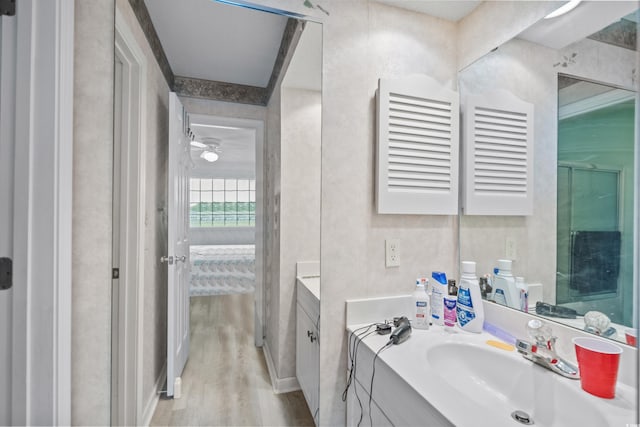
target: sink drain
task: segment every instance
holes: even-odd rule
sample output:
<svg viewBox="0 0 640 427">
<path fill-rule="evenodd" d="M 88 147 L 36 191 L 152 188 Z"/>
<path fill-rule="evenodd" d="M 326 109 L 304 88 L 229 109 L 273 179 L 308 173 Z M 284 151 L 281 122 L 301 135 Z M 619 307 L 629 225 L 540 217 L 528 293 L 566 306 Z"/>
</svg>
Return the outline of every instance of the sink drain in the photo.
<svg viewBox="0 0 640 427">
<path fill-rule="evenodd" d="M 510 414 L 512 418 L 522 424 L 527 425 L 532 425 L 535 423 L 534 422 L 526 412 L 519 410 L 514 411 Z"/>
</svg>

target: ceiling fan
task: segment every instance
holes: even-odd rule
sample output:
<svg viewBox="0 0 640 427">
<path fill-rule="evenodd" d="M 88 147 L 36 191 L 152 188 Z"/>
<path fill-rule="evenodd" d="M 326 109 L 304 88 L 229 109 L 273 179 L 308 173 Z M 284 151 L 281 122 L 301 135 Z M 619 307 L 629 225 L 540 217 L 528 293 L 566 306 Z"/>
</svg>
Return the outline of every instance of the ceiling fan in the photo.
<svg viewBox="0 0 640 427">
<path fill-rule="evenodd" d="M 207 137 L 192 140 L 190 144 L 191 146 L 192 153 L 196 154 L 199 157 L 209 162 L 213 162 L 217 161 L 222 151 L 221 148 L 221 142 L 222 142 L 219 138 Z"/>
</svg>

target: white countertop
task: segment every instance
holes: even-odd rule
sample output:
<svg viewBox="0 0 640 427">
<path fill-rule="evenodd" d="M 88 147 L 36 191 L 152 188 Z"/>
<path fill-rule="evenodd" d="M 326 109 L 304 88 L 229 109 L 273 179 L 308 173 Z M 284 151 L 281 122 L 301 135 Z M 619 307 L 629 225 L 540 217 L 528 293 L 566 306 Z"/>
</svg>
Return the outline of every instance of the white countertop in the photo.
<svg viewBox="0 0 640 427">
<path fill-rule="evenodd" d="M 312 276 L 308 277 L 304 276 L 302 277 L 296 277 L 297 281 L 302 284 L 305 288 L 309 290 L 318 301 L 320 300 L 320 276 Z"/>
<path fill-rule="evenodd" d="M 514 358 L 514 363 L 521 363 L 524 369 L 544 369 L 523 358 L 516 350 L 508 351 L 488 345 L 486 340 L 499 340 L 488 333 L 474 334 L 456 328 L 454 333 L 448 332 L 441 327 L 434 325 L 428 330 L 413 330 L 410 339 L 399 345 L 392 345 L 379 354 L 377 364 L 383 364 L 396 374 L 400 382 L 406 384 L 456 426 L 514 426 L 518 424 L 509 416 L 510 410 L 490 410 L 491 405 L 495 405 L 495 396 L 489 396 L 491 388 L 487 388 L 487 396 L 478 396 L 474 402 L 461 397 L 459 391 L 446 380 L 447 372 L 438 372 L 430 366 L 426 359 L 429 349 L 441 344 L 458 343 L 480 347 L 490 352 L 494 352 L 497 360 L 505 356 Z M 598 398 L 581 390 L 580 381 L 567 379 L 549 371 L 545 381 L 560 382 L 557 389 L 561 390 L 565 387 L 575 388 L 584 399 L 585 405 L 597 408 L 598 412 L 605 416 L 609 425 L 622 425 L 636 423 L 636 392 L 632 387 L 619 383 L 615 398 L 610 400 Z M 389 339 L 389 335 L 379 335 L 375 333 L 361 340 L 372 353 L 377 352 Z M 516 386 L 521 387 L 538 387 L 532 392 L 544 395 L 545 389 L 541 385 L 524 383 Z M 540 424 L 557 425 L 552 414 L 546 414 L 551 420 Z M 580 411 L 580 408 L 555 408 L 554 410 Z M 349 333 L 364 325 L 348 326 Z M 384 387 L 391 387 L 386 382 Z"/>
</svg>

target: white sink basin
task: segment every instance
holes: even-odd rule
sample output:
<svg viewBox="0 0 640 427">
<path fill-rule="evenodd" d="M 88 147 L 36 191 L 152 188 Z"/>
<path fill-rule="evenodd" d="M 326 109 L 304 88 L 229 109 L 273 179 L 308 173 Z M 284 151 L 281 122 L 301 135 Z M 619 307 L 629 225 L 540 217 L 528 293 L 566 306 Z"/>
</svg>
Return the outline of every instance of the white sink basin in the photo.
<svg viewBox="0 0 640 427">
<path fill-rule="evenodd" d="M 563 377 L 525 359 L 514 349 L 509 351 L 490 346 L 487 341 L 497 339 L 486 333 L 474 334 L 459 330 L 454 333 L 447 333 L 440 327 L 434 326 L 427 330 L 413 330 L 411 337 L 404 343 L 392 346 L 379 353 L 376 371 L 376 383 L 385 385 L 374 393 L 376 403 L 386 395 L 398 399 L 401 403 L 382 408 L 390 419 L 395 418 L 402 425 L 425 425 L 424 417 L 429 416 L 433 408 L 452 425 L 459 427 L 517 427 L 522 425 L 510 416 L 516 410 L 525 411 L 534 422 L 535 427 L 576 426 L 585 427 L 620 426 L 637 423 L 636 407 L 637 391 L 630 386 L 618 383 L 615 399 L 603 399 L 589 394 L 581 389 L 580 381 Z M 373 356 L 388 340 L 388 336 L 373 334 L 362 340 L 366 350 L 359 350 L 359 355 L 368 352 L 368 356 L 357 356 L 363 358 L 358 373 L 364 375 L 364 383 L 370 384 L 370 374 L 365 374 L 365 369 L 370 369 Z M 411 411 L 406 411 L 406 402 L 411 402 Z M 353 330 L 361 325 L 354 325 Z"/>
<path fill-rule="evenodd" d="M 521 357 L 515 352 L 495 351 L 487 345 L 453 343 L 449 342 L 434 346 L 427 351 L 427 359 L 431 367 L 447 382 L 463 396 L 493 411 L 503 412 L 505 419 L 510 417 L 512 412 L 518 410 L 526 412 L 537 426 L 605 426 L 609 424 L 605 418 L 594 406 L 589 404 L 590 396 L 577 387 L 579 381 L 564 378 Z M 519 424 L 514 421 L 514 426 Z"/>
</svg>

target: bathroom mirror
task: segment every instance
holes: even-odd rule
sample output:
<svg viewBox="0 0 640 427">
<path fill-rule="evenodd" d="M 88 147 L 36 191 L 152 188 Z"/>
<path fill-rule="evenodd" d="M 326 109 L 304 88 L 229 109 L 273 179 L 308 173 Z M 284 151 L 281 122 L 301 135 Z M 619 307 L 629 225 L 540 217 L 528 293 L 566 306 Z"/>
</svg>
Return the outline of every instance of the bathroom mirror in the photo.
<svg viewBox="0 0 640 427">
<path fill-rule="evenodd" d="M 317 407 L 305 412 L 305 394 L 299 391 L 296 364 L 296 262 L 320 260 L 320 160 L 322 92 L 322 25 L 308 16 L 315 12 L 302 6 L 291 12 L 262 5 L 274 2 L 190 0 L 116 0 L 114 186 L 129 194 L 121 181 L 122 153 L 129 151 L 128 135 L 140 136 L 138 150 L 144 169 L 139 170 L 144 197 L 140 204 L 144 220 L 144 259 L 138 259 L 145 283 L 137 283 L 140 304 L 128 307 L 119 284 L 114 284 L 112 338 L 112 424 L 143 424 L 152 414 L 141 414 L 160 393 L 170 394 L 162 379 L 167 370 L 171 341 L 186 342 L 186 367 L 172 384 L 174 398 L 182 390 L 181 400 L 161 399 L 155 414 L 170 414 L 187 406 L 193 410 L 178 421 L 154 417 L 152 424 L 195 423 L 228 425 L 279 424 L 281 413 L 267 414 L 274 407 L 292 412 L 285 415 L 310 425 L 317 414 Z M 188 308 L 181 307 L 175 323 L 190 324 L 190 334 L 170 335 L 167 273 L 166 252 L 168 199 L 177 193 L 167 184 L 169 123 L 174 101 L 169 92 L 175 92 L 186 114 L 177 114 L 187 130 L 190 159 L 188 222 L 190 249 L 174 263 L 190 263 Z M 141 337 L 136 354 L 127 354 L 126 329 L 133 318 L 139 319 L 137 336 Z M 232 403 L 260 409 L 263 413 L 230 407 L 229 399 L 212 397 L 210 404 L 193 403 L 196 388 L 202 396 L 235 396 Z M 211 418 L 217 414 L 233 413 L 240 418 Z M 114 240 L 114 257 L 124 240 Z M 233 381 L 245 387 L 239 389 L 228 381 L 233 370 Z M 255 390 L 263 390 L 257 403 Z"/>
<path fill-rule="evenodd" d="M 465 215 L 463 205 L 460 220 L 460 255 L 462 260 L 473 260 L 477 262 L 479 276 L 493 274 L 499 259 L 511 259 L 513 276 L 522 276 L 529 287 L 528 311 L 581 329 L 585 327 L 583 315 L 591 310 L 603 313 L 610 319 L 610 327 L 593 331 L 625 343 L 625 329 L 637 326 L 637 291 L 634 287 L 634 269 L 638 268 L 634 251 L 637 213 L 638 142 L 635 134 L 637 67 L 636 33 L 637 23 L 637 2 L 583 2 L 572 12 L 557 18 L 542 20 L 459 72 L 459 88 L 463 105 L 465 96 L 504 91 L 534 106 L 533 141 L 533 214 L 524 216 L 486 215 Z M 536 301 L 549 304 L 536 309 Z"/>
</svg>

